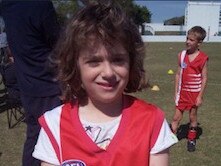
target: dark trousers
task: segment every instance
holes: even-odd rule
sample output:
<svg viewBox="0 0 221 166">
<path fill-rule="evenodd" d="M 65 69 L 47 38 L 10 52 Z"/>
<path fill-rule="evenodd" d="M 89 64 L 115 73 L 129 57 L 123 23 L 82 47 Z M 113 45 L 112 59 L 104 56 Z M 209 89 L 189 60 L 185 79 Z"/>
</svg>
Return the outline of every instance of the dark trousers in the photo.
<svg viewBox="0 0 221 166">
<path fill-rule="evenodd" d="M 37 141 L 40 130 L 40 126 L 38 122 L 38 118 L 45 112 L 54 108 L 59 105 L 61 105 L 61 102 L 58 96 L 42 97 L 34 97 L 23 95 L 21 95 L 21 98 L 22 102 L 25 112 L 25 121 L 27 125 L 26 138 L 25 145 L 24 143 L 23 153 L 22 166 L 40 166 L 40 161 L 32 157 L 32 152 L 34 151 L 34 147 Z"/>
</svg>

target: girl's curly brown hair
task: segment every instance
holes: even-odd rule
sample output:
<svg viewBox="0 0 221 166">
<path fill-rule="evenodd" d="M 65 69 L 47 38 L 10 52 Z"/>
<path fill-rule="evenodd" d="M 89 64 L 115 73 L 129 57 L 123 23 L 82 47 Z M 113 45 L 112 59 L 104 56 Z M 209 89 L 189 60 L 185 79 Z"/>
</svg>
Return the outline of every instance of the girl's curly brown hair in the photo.
<svg viewBox="0 0 221 166">
<path fill-rule="evenodd" d="M 58 80 L 62 83 L 63 99 L 66 101 L 70 101 L 76 97 L 80 99 L 86 96 L 86 92 L 84 90 L 81 85 L 82 83 L 79 69 L 78 65 L 79 51 L 87 46 L 90 41 L 89 36 L 92 35 L 96 36 L 97 39 L 106 45 L 111 48 L 118 43 L 122 44 L 124 48 L 128 51 L 130 60 L 129 80 L 125 90 L 126 94 L 127 93 L 135 92 L 142 89 L 147 86 L 147 82 L 145 78 L 145 72 L 143 67 L 144 51 L 144 44 L 139 33 L 138 28 L 132 21 L 130 18 L 128 18 L 121 8 L 112 4 L 91 4 L 80 10 L 69 23 L 66 28 L 64 32 L 61 36 L 57 44 L 53 54 L 57 57 L 54 61 L 57 65 L 58 73 Z"/>
</svg>

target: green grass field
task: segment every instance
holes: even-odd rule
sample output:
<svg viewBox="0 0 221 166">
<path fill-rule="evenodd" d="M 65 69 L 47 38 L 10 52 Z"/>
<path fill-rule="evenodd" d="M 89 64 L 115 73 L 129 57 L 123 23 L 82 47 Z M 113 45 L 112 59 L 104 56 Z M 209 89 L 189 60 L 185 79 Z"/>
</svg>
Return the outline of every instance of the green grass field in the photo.
<svg viewBox="0 0 221 166">
<path fill-rule="evenodd" d="M 203 133 L 197 141 L 197 150 L 192 153 L 186 152 L 186 141 L 184 138 L 171 148 L 170 154 L 170 166 L 219 166 L 221 162 L 221 119 L 221 66 L 221 43 L 204 43 L 201 48 L 205 52 L 209 55 L 209 59 L 208 84 L 204 98 L 204 104 L 199 108 L 198 119 Z M 174 75 L 168 75 L 167 72 L 171 68 L 175 73 L 177 66 L 177 55 L 184 47 L 184 43 L 148 43 L 146 48 L 147 50 L 147 54 L 145 60 L 145 65 L 151 85 L 158 85 L 161 91 L 151 91 L 150 89 L 134 94 L 143 99 L 156 104 L 165 111 L 166 117 L 170 123 L 174 110 L 174 104 L 173 100 L 174 90 Z M 6 112 L 0 113 L 0 150 L 1 154 L 0 159 L 0 166 L 4 166 L 8 165 L 13 166 L 21 166 L 21 161 L 22 149 L 25 136 L 25 124 L 22 123 L 13 129 L 8 129 Z M 186 112 L 182 121 L 182 125 L 188 123 L 188 115 Z"/>
</svg>

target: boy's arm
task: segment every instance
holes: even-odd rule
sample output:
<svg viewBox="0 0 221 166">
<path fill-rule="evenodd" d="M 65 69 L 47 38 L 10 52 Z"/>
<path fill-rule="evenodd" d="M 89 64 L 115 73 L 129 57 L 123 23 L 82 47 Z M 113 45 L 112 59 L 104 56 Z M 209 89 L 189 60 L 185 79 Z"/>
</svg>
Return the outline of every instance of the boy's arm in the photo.
<svg viewBox="0 0 221 166">
<path fill-rule="evenodd" d="M 176 97 L 178 89 L 179 82 L 181 69 L 181 63 L 180 65 L 181 61 L 180 63 L 181 59 L 180 61 L 181 57 L 181 54 L 183 53 L 179 53 L 177 57 L 177 63 L 178 65 L 177 70 L 175 76 L 175 86 L 174 97 L 174 101 L 176 101 Z"/>
<path fill-rule="evenodd" d="M 161 152 L 156 154 L 152 154 L 150 155 L 150 159 L 149 166 L 168 166 L 169 164 L 169 149 L 167 149 Z"/>
<path fill-rule="evenodd" d="M 174 100 L 176 100 L 177 90 L 178 92 L 178 87 L 180 76 L 181 67 L 179 65 L 175 76 L 175 89 Z"/>
<path fill-rule="evenodd" d="M 196 100 L 196 106 L 200 106 L 202 104 L 203 100 L 203 95 L 206 87 L 207 81 L 207 69 L 208 71 L 207 66 L 207 62 L 206 62 L 203 68 L 202 73 L 202 80 L 201 89 L 198 96 Z"/>
</svg>

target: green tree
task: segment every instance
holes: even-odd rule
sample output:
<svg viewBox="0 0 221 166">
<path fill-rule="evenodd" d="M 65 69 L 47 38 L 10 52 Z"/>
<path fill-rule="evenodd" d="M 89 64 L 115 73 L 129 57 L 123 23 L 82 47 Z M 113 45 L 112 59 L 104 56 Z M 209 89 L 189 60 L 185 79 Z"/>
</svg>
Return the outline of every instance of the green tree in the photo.
<svg viewBox="0 0 221 166">
<path fill-rule="evenodd" d="M 54 5 L 56 9 L 58 15 L 58 19 L 61 24 L 64 24 L 65 20 L 66 20 L 74 15 L 74 14 L 80 7 L 88 5 L 90 3 L 99 2 L 103 3 L 107 3 L 108 0 L 65 0 L 53 0 Z M 118 4 L 122 7 L 135 23 L 137 25 L 142 27 L 142 33 L 144 32 L 144 28 L 143 23 L 147 22 L 151 22 L 151 13 L 146 7 L 142 7 L 133 3 L 133 0 L 109 0 L 110 1 Z"/>
<path fill-rule="evenodd" d="M 71 18 L 78 9 L 78 5 L 76 0 L 53 0 L 53 3 L 55 7 L 57 14 L 59 23 L 62 25 L 63 25 L 68 18 Z"/>
<path fill-rule="evenodd" d="M 126 12 L 133 20 L 134 22 L 137 26 L 141 26 L 142 30 L 141 32 L 143 35 L 144 31 L 144 27 L 143 23 L 148 22 L 146 23 L 150 23 L 151 22 L 151 18 L 152 14 L 147 8 L 148 7 L 136 5 L 133 1 L 134 0 L 120 0 L 122 1 L 117 0 L 113 0 L 113 2 L 117 3 L 122 6 L 122 7 Z"/>
<path fill-rule="evenodd" d="M 150 11 L 144 6 L 143 7 L 136 5 L 134 5 L 133 8 L 132 17 L 135 23 L 136 24 L 140 26 L 141 26 L 142 29 L 140 30 L 142 30 L 141 33 L 144 34 L 144 27 L 143 23 L 150 23 L 151 21 L 151 15 L 152 15 Z"/>
</svg>

